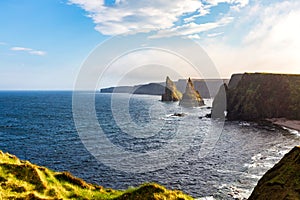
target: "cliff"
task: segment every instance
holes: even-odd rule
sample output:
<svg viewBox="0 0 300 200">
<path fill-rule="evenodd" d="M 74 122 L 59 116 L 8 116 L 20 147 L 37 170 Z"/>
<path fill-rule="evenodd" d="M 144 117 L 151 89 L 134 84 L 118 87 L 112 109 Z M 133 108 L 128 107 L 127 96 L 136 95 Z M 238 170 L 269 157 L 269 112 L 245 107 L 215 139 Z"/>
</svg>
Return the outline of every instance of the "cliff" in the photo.
<svg viewBox="0 0 300 200">
<path fill-rule="evenodd" d="M 179 101 L 182 97 L 182 93 L 179 91 L 178 91 L 176 86 L 174 82 L 167 76 L 166 81 L 165 91 L 163 95 L 162 93 L 162 101 Z"/>
<path fill-rule="evenodd" d="M 194 107 L 203 106 L 204 104 L 204 102 L 200 94 L 194 87 L 193 83 L 189 77 L 186 87 L 185 92 L 183 95 L 181 100 L 180 101 L 179 105 L 187 107 Z"/>
<path fill-rule="evenodd" d="M 143 199 L 149 199 L 154 200 L 163 199 L 180 200 L 178 199 L 186 200 L 190 200 L 193 198 L 178 191 L 172 191 L 156 184 L 145 184 L 137 188 L 133 188 L 123 191 L 102 188 L 104 187 L 87 183 L 81 179 L 77 178 L 66 172 L 55 172 L 43 167 L 32 164 L 27 161 L 21 161 L 16 157 L 7 153 L 0 152 L 0 199 L 28 199 L 43 200 L 66 199 L 92 199 L 96 200 L 99 199 L 103 200 L 110 199 L 120 200 Z"/>
<path fill-rule="evenodd" d="M 270 118 L 275 118 L 300 119 L 300 75 L 277 74 L 259 73 L 247 73 L 243 74 L 233 74 L 226 90 L 226 105 L 223 110 L 217 109 L 214 105 L 212 110 L 217 110 L 216 116 L 221 115 L 227 110 L 227 120 L 256 120 Z M 222 101 L 217 94 L 213 104 L 217 105 Z M 222 94 L 218 95 L 222 97 Z"/>
<path fill-rule="evenodd" d="M 162 84 L 156 83 L 151 83 L 143 85 L 135 86 L 133 90 L 133 94 L 139 94 L 156 95 L 161 95 L 163 92 L 165 88 Z"/>
<path fill-rule="evenodd" d="M 257 185 L 254 189 L 248 200 L 293 200 L 300 199 L 300 147 L 294 147 L 290 152 L 286 154 L 283 158 L 260 179 Z"/>
</svg>

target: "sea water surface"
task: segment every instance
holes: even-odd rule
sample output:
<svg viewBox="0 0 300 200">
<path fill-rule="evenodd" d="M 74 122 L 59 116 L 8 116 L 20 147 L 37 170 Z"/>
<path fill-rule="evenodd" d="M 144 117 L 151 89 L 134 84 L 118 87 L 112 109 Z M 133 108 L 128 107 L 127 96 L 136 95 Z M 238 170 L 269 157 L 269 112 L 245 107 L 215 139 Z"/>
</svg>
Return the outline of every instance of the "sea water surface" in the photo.
<svg viewBox="0 0 300 200">
<path fill-rule="evenodd" d="M 206 106 L 200 108 L 186 109 L 179 107 L 177 103 L 162 103 L 159 96 L 135 95 L 127 96 L 123 94 L 115 95 L 116 102 L 129 98 L 128 109 L 130 117 L 135 124 L 141 127 L 148 123 L 154 123 L 152 128 L 155 132 L 148 137 L 138 138 L 123 130 L 119 127 L 120 123 L 115 118 L 111 108 L 111 94 L 103 94 L 99 93 L 95 95 L 95 107 L 98 121 L 108 138 L 112 143 L 128 152 L 142 153 L 162 149 L 176 134 L 189 135 L 188 139 L 178 142 L 178 150 L 182 142 L 188 142 L 188 148 L 177 157 L 168 166 L 150 171 L 145 170 L 141 173 L 125 172 L 103 164 L 92 155 L 84 146 L 77 132 L 73 118 L 72 107 L 72 92 L 42 91 L 1 91 L 0 96 L 0 149 L 36 164 L 45 166 L 54 170 L 70 172 L 86 181 L 117 189 L 125 189 L 131 186 L 136 186 L 145 182 L 156 182 L 165 186 L 170 189 L 179 189 L 196 198 L 209 197 L 216 199 L 243 199 L 248 197 L 261 176 L 278 161 L 287 152 L 294 146 L 299 144 L 300 139 L 294 131 L 290 132 L 270 127 L 247 122 L 226 122 L 211 151 L 204 157 L 199 157 L 205 135 L 209 133 L 207 127 L 213 126 L 215 122 L 208 118 L 203 117 L 210 112 L 211 99 L 205 99 Z M 159 108 L 155 119 L 151 118 L 151 112 L 155 112 L 154 108 Z M 186 113 L 183 117 L 171 116 L 175 113 Z M 87 132 L 92 131 L 93 127 L 86 127 Z M 120 114 L 124 111 L 120 105 Z M 178 129 L 178 124 L 185 129 Z M 129 130 L 136 131 L 129 126 Z M 117 106 L 114 111 L 119 111 Z M 158 125 L 163 127 L 157 129 Z"/>
</svg>

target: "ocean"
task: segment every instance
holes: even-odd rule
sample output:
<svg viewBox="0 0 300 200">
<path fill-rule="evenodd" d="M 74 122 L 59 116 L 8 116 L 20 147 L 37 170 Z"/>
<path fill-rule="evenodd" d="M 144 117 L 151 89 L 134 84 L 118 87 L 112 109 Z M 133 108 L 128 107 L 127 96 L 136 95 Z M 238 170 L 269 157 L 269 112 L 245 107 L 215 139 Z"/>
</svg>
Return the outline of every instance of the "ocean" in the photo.
<svg viewBox="0 0 300 200">
<path fill-rule="evenodd" d="M 205 99 L 206 106 L 198 108 L 183 108 L 178 106 L 178 102 L 170 103 L 161 102 L 159 96 L 142 95 L 90 93 L 81 93 L 83 97 L 91 95 L 95 101 L 94 107 L 96 123 L 90 119 L 91 113 L 85 107 L 86 102 L 82 102 L 81 112 L 74 115 L 73 93 L 69 91 L 1 91 L 0 96 L 0 150 L 16 155 L 21 159 L 59 171 L 69 171 L 76 176 L 89 182 L 116 189 L 125 189 L 132 186 L 137 186 L 145 182 L 156 182 L 165 186 L 170 189 L 178 189 L 196 198 L 207 197 L 217 199 L 244 199 L 248 197 L 261 176 L 278 161 L 293 147 L 299 144 L 300 138 L 297 131 L 282 130 L 275 127 L 245 121 L 224 122 L 203 117 L 210 112 L 212 99 Z M 110 148 L 100 141 L 109 141 Z M 174 113 L 184 113 L 184 116 L 174 116 Z M 96 131 L 101 129 L 101 134 Z"/>
</svg>

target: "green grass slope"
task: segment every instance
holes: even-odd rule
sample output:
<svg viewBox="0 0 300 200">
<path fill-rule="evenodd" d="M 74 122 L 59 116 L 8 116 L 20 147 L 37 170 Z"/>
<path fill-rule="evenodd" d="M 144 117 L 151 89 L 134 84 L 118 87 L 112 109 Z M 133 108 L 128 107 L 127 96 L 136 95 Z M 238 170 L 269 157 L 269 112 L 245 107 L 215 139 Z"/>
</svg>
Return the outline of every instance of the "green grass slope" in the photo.
<svg viewBox="0 0 300 200">
<path fill-rule="evenodd" d="M 110 189 L 106 189 L 100 186 L 87 183 L 81 179 L 74 177 L 68 172 L 55 172 L 47 168 L 35 165 L 27 161 L 19 160 L 16 156 L 0 151 L 0 199 L 33 200 L 45 200 L 68 199 L 101 199 L 105 200 L 109 199 L 124 200 L 146 199 L 153 200 L 161 200 L 165 199 L 176 200 L 191 200 L 193 198 L 178 191 L 172 191 L 154 183 L 145 184 L 137 188 L 133 188 L 123 191 Z"/>
</svg>

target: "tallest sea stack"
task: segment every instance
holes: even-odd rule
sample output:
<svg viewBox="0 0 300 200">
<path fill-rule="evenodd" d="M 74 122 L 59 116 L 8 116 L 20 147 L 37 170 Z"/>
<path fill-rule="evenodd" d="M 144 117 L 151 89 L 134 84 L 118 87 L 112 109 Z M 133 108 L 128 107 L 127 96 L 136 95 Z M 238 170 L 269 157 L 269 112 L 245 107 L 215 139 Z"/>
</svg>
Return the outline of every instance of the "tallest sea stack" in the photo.
<svg viewBox="0 0 300 200">
<path fill-rule="evenodd" d="M 168 102 L 169 101 L 179 101 L 182 97 L 182 93 L 179 91 L 178 91 L 176 86 L 174 82 L 167 76 L 166 81 L 165 92 L 162 96 L 162 101 Z"/>
</svg>

